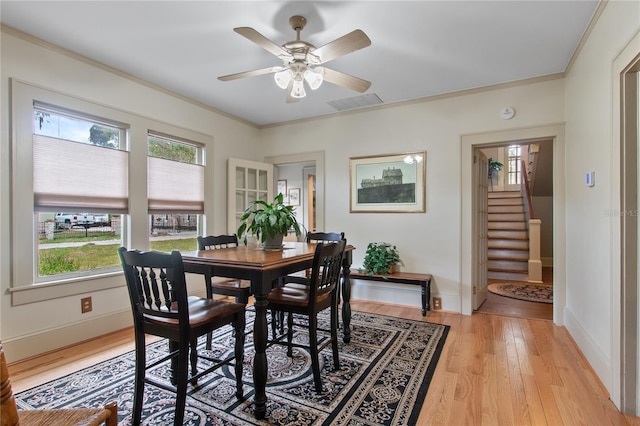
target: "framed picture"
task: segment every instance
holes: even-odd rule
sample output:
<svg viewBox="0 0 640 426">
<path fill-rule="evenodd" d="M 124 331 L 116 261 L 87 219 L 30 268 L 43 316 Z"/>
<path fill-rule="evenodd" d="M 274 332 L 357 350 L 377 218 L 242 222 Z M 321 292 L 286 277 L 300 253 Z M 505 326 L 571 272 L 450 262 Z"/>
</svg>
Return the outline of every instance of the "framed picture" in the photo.
<svg viewBox="0 0 640 426">
<path fill-rule="evenodd" d="M 300 188 L 292 188 L 290 189 L 289 190 L 289 205 L 295 206 L 299 206 L 300 204 Z"/>
<path fill-rule="evenodd" d="M 350 176 L 350 212 L 385 212 L 408 213 L 421 213 L 426 211 L 426 192 L 425 187 L 426 165 L 426 151 L 371 156 L 355 157 L 349 158 Z"/>
<path fill-rule="evenodd" d="M 283 179 L 281 180 L 277 180 L 277 182 L 276 195 L 282 193 L 286 198 L 287 192 L 287 180 Z"/>
</svg>

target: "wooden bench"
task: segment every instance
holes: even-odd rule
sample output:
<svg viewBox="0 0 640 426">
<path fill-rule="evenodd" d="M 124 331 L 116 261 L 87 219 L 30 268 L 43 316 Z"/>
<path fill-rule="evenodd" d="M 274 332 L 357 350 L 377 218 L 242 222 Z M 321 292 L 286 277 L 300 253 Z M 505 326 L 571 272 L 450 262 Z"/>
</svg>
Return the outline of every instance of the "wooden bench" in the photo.
<svg viewBox="0 0 640 426">
<path fill-rule="evenodd" d="M 386 276 L 380 275 L 370 275 L 366 273 L 362 273 L 355 269 L 350 269 L 350 279 L 366 280 L 384 282 L 389 282 L 402 284 L 417 285 L 421 286 L 422 306 L 422 315 L 425 316 L 430 309 L 431 289 L 432 274 L 428 274 L 404 272 L 395 272 Z"/>
</svg>

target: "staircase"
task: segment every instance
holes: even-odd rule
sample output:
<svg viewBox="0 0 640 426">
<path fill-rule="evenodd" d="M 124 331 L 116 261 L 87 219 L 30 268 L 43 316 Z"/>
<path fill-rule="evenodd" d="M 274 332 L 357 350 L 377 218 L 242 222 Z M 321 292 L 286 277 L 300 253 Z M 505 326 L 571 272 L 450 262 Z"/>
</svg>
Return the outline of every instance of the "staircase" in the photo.
<svg viewBox="0 0 640 426">
<path fill-rule="evenodd" d="M 488 192 L 488 278 L 493 279 L 520 280 L 527 281 L 528 275 L 529 243 L 523 201 L 519 191 Z"/>
</svg>

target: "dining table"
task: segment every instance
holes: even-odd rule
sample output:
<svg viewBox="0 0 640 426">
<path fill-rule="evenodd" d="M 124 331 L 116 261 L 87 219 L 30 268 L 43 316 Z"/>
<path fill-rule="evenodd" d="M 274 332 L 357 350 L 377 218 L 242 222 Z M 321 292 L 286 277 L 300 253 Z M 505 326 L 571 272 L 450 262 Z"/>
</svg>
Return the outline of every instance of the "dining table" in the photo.
<svg viewBox="0 0 640 426">
<path fill-rule="evenodd" d="M 254 414 L 257 419 L 264 419 L 266 412 L 266 386 L 268 370 L 266 351 L 268 335 L 267 310 L 268 306 L 267 297 L 279 277 L 308 269 L 312 267 L 316 243 L 296 242 L 284 242 L 282 247 L 277 249 L 266 249 L 256 244 L 250 244 L 212 250 L 201 250 L 182 253 L 185 272 L 203 274 L 209 273 L 213 276 L 249 280 L 251 284 L 251 292 L 254 299 L 255 316 L 253 330 L 255 354 L 253 364 L 254 398 Z M 350 322 L 351 318 L 350 298 L 351 294 L 350 269 L 354 247 L 347 244 L 343 259 L 342 276 L 340 292 L 342 303 L 343 342 L 349 343 L 351 336 Z"/>
</svg>

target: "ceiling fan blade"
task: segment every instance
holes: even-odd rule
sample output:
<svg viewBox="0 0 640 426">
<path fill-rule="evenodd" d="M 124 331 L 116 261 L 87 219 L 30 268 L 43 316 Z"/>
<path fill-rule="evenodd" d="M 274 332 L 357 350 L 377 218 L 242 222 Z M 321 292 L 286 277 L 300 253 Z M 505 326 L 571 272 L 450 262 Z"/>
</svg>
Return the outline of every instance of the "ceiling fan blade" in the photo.
<svg viewBox="0 0 640 426">
<path fill-rule="evenodd" d="M 371 85 L 371 82 L 337 71 L 324 67 L 323 74 L 324 80 L 334 84 L 354 90 L 361 93 L 367 91 Z"/>
<path fill-rule="evenodd" d="M 265 74 L 278 72 L 283 70 L 285 68 L 280 66 L 275 66 L 277 67 L 272 67 L 255 70 L 237 73 L 218 77 L 219 80 L 224 81 L 228 81 L 243 78 L 256 76 Z"/>
<path fill-rule="evenodd" d="M 371 45 L 371 41 L 363 31 L 357 29 L 335 40 L 312 51 L 312 54 L 320 58 L 321 63 L 325 63 L 344 55 Z"/>
<path fill-rule="evenodd" d="M 291 56 L 288 52 L 264 36 L 254 29 L 250 27 L 239 27 L 234 29 L 234 31 L 239 34 L 250 40 L 274 55 L 280 58 L 287 57 Z"/>
</svg>

